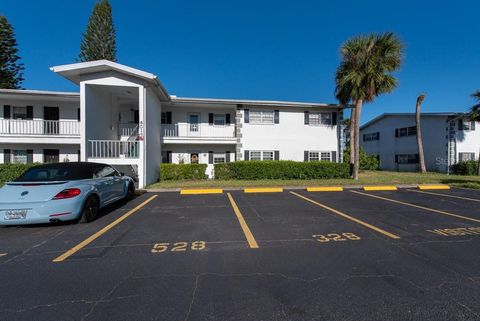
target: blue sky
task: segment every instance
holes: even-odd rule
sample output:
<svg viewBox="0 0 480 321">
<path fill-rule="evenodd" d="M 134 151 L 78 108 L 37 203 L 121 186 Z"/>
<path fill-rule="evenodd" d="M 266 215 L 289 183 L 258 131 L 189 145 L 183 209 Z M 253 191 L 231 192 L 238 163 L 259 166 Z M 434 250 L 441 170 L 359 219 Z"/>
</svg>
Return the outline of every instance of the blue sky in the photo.
<svg viewBox="0 0 480 321">
<path fill-rule="evenodd" d="M 339 47 L 349 37 L 364 33 L 390 31 L 397 33 L 406 45 L 405 59 L 401 71 L 397 73 L 400 85 L 394 93 L 383 96 L 365 107 L 362 117 L 362 123 L 383 112 L 414 112 L 416 95 L 424 90 L 429 95 L 422 106 L 425 112 L 448 111 L 464 111 L 474 103 L 469 95 L 480 86 L 480 26 L 478 19 L 479 1 L 432 1 L 428 0 L 368 1 L 349 0 L 339 1 L 306 1 L 258 0 L 224 1 L 139 0 L 133 1 L 111 0 L 117 33 L 118 62 L 156 74 L 170 93 L 180 96 L 197 97 L 289 100 L 297 101 L 334 102 L 334 74 L 339 62 Z M 48 70 L 50 66 L 74 62 L 78 54 L 80 42 L 95 0 L 72 1 L 58 0 L 0 0 L 0 10 L 15 28 L 22 58 L 26 68 L 24 87 L 30 89 L 78 91 L 78 87 Z"/>
</svg>

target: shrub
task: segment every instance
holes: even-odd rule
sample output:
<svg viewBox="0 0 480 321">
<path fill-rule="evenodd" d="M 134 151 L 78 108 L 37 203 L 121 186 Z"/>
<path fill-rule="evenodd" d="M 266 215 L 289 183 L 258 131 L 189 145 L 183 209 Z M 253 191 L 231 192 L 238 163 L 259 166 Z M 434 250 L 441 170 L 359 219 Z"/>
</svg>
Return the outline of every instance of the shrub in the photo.
<svg viewBox="0 0 480 321">
<path fill-rule="evenodd" d="M 215 179 L 226 179 L 224 180 L 235 179 L 255 180 L 264 179 L 281 179 L 285 180 L 292 179 L 318 179 L 345 178 L 349 178 L 349 165 L 345 163 L 334 163 L 322 161 L 320 162 L 306 162 L 284 161 L 239 161 L 223 164 L 214 164 Z"/>
<path fill-rule="evenodd" d="M 39 165 L 37 164 L 26 164 L 11 163 L 7 164 L 0 164 L 0 186 L 7 182 L 11 181 L 15 179 L 25 172 L 28 169 L 34 166 Z"/>
<path fill-rule="evenodd" d="M 478 171 L 478 162 L 474 160 L 470 160 L 468 161 L 461 161 L 451 166 L 451 168 L 452 174 L 459 175 L 469 175 L 469 176 L 473 175 L 477 175 Z"/>
<path fill-rule="evenodd" d="M 360 153 L 360 169 L 363 170 L 378 170 L 380 166 L 379 160 L 378 160 L 377 156 L 367 154 L 363 148 L 360 148 L 359 155 Z M 345 164 L 350 162 L 350 148 L 348 147 L 344 152 L 344 160 Z"/>
<path fill-rule="evenodd" d="M 196 180 L 206 179 L 207 175 L 205 173 L 208 164 L 174 164 L 166 163 L 160 165 L 160 180 L 185 180 L 189 179 Z"/>
</svg>

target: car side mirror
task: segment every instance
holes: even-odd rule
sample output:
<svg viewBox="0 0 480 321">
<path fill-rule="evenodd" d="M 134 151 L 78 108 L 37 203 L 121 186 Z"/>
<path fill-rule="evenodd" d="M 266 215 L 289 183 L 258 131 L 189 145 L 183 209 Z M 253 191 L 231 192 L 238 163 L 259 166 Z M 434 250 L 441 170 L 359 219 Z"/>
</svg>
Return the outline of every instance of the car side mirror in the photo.
<svg viewBox="0 0 480 321">
<path fill-rule="evenodd" d="M 125 174 L 124 172 L 120 172 L 120 174 L 122 177 L 126 175 Z"/>
</svg>

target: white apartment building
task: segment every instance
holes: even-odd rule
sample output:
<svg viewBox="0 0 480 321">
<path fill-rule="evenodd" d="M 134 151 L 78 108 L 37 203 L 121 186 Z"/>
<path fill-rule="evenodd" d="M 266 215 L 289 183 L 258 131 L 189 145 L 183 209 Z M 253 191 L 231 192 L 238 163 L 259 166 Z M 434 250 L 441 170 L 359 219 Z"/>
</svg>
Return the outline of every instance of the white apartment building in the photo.
<svg viewBox="0 0 480 321">
<path fill-rule="evenodd" d="M 169 94 L 155 75 L 123 65 L 104 60 L 51 67 L 52 71 L 80 86 L 80 93 L 51 92 L 27 90 L 0 90 L 0 105 L 4 107 L 0 112 L 0 162 L 40 162 L 91 161 L 108 163 L 136 177 L 140 188 L 159 180 L 159 163 L 208 163 L 206 174 L 212 177 L 214 164 L 242 160 L 284 160 L 307 161 L 324 160 L 336 162 L 342 161 L 342 108 L 335 104 L 308 103 L 277 101 L 183 98 Z"/>
<path fill-rule="evenodd" d="M 469 121 L 464 113 L 422 113 L 421 118 L 421 128 L 426 167 L 428 171 L 448 172 L 450 166 L 462 160 L 478 160 L 480 144 L 480 130 L 476 122 Z M 419 163 L 415 121 L 415 113 L 385 113 L 364 124 L 360 130 L 360 144 L 368 154 L 377 156 L 380 161 L 380 168 L 384 170 L 403 171 L 415 171 L 419 169 Z"/>
</svg>

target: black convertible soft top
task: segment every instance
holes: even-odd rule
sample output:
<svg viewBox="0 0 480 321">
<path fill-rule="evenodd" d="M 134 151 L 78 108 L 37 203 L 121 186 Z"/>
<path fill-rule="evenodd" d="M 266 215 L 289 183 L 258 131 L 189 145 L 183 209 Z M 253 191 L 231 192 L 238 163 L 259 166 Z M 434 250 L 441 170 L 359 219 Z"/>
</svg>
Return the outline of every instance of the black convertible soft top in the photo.
<svg viewBox="0 0 480 321">
<path fill-rule="evenodd" d="M 53 163 L 36 166 L 31 168 L 24 172 L 21 176 L 14 180 L 14 182 L 41 182 L 64 181 L 88 179 L 92 179 L 94 177 L 94 173 L 99 169 L 109 165 L 99 163 L 81 162 L 70 162 L 66 163 Z"/>
</svg>

